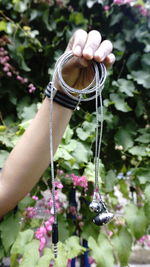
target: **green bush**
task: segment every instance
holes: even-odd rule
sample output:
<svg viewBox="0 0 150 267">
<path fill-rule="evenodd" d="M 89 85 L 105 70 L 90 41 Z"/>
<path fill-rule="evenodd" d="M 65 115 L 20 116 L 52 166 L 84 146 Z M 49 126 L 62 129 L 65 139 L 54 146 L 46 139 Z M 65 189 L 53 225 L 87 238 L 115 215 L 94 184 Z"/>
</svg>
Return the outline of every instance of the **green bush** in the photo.
<svg viewBox="0 0 150 267">
<path fill-rule="evenodd" d="M 102 194 L 108 205 L 119 217 L 115 219 L 105 227 L 99 228 L 91 224 L 92 217 L 87 204 L 90 200 L 93 191 L 94 171 L 93 158 L 94 154 L 95 122 L 95 112 L 88 113 L 81 109 L 74 114 L 55 156 L 55 161 L 58 169 L 63 170 L 57 173 L 58 179 L 60 179 L 64 186 L 60 191 L 68 199 L 68 192 L 72 192 L 73 188 L 72 175 L 80 177 L 86 176 L 88 180 L 88 188 L 87 192 L 83 187 L 76 186 L 76 192 L 80 203 L 79 210 L 73 210 L 78 218 L 73 220 L 68 214 L 74 214 L 67 206 L 60 210 L 59 219 L 60 238 L 58 258 L 55 262 L 55 266 L 66 266 L 68 259 L 82 254 L 85 250 L 80 244 L 82 239 L 88 240 L 90 255 L 95 259 L 97 266 L 106 267 L 114 266 L 114 262 L 118 262 L 122 266 L 127 266 L 132 248 L 143 235 L 149 234 L 150 188 L 149 180 L 150 172 L 149 162 L 150 150 L 149 142 L 150 138 L 150 126 L 149 117 L 150 103 L 149 99 L 150 93 L 150 78 L 149 74 L 150 62 L 150 37 L 149 33 L 150 25 L 148 4 L 142 1 L 132 1 L 134 5 L 126 4 L 120 4 L 116 1 L 105 1 L 97 0 L 93 1 L 45 0 L 24 1 L 20 0 L 0 0 L 1 7 L 0 12 L 0 78 L 1 117 L 0 136 L 1 148 L 0 163 L 2 167 L 7 156 L 25 130 L 36 113 L 41 102 L 44 97 L 44 89 L 52 76 L 54 65 L 58 57 L 62 54 L 71 35 L 76 29 L 81 28 L 88 30 L 96 29 L 100 31 L 103 39 L 107 38 L 113 42 L 116 59 L 113 69 L 108 70 L 108 75 L 103 92 L 104 116 L 104 130 L 102 142 L 100 172 L 100 187 Z M 34 238 L 34 232 L 42 223 L 40 216 L 29 217 L 29 207 L 35 208 L 36 201 L 30 196 L 37 195 L 41 201 L 43 197 L 42 192 L 47 189 L 48 169 L 37 185 L 28 196 L 19 203 L 17 213 L 11 212 L 6 215 L 0 226 L 1 239 L 0 244 L 0 259 L 6 256 L 11 257 L 11 266 L 48 266 L 53 257 L 51 249 L 47 247 L 41 255 L 38 251 L 39 241 Z M 74 236 L 75 232 L 80 237 Z"/>
</svg>

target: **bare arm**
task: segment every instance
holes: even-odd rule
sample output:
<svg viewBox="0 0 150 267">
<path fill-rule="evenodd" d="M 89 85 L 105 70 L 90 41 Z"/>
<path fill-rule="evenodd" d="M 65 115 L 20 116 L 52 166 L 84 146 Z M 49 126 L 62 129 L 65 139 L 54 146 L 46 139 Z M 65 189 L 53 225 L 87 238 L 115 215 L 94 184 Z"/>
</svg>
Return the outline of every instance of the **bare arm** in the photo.
<svg viewBox="0 0 150 267">
<path fill-rule="evenodd" d="M 20 199 L 22 199 L 32 188 L 36 184 L 46 168 L 48 167 L 49 161 L 49 100 L 46 98 L 43 103 L 35 118 L 18 143 L 12 151 L 9 156 L 0 175 L 0 216 L 2 216 L 14 207 Z M 68 64 L 63 73 L 65 81 L 71 86 L 78 88 L 83 88 L 89 83 L 92 78 L 93 73 L 91 72 L 90 61 L 94 59 L 99 62 L 103 62 L 108 66 L 112 65 L 115 60 L 115 56 L 111 53 L 112 49 L 112 45 L 110 41 L 105 41 L 101 42 L 101 37 L 100 33 L 96 31 L 92 31 L 88 34 L 82 30 L 77 30 L 69 42 L 67 47 L 67 51 L 72 49 L 75 56 Z M 53 148 L 55 152 L 60 142 L 67 125 L 70 119 L 72 111 L 55 103 L 53 105 Z M 55 81 L 57 89 L 61 90 L 58 81 Z"/>
<path fill-rule="evenodd" d="M 9 210 L 15 206 L 20 199 L 26 195 L 37 182 L 44 171 L 48 167 L 49 161 L 49 101 L 46 97 L 39 111 L 29 127 L 26 131 L 10 154 L 6 162 L 1 174 L 0 181 L 0 215 L 2 215 Z M 61 140 L 62 136 L 71 116 L 72 111 L 61 106 L 54 102 L 53 107 L 53 148 L 55 153 L 57 147 Z"/>
</svg>

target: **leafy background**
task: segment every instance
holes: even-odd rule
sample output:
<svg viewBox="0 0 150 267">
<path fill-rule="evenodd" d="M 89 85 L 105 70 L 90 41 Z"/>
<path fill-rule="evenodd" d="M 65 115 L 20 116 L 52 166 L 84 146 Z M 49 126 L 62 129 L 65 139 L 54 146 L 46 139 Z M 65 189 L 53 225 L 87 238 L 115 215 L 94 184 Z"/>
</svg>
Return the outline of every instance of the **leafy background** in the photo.
<svg viewBox="0 0 150 267">
<path fill-rule="evenodd" d="M 60 231 L 59 256 L 53 265 L 58 266 L 66 266 L 69 259 L 76 257 L 84 253 L 83 240 L 88 240 L 89 254 L 96 261 L 96 266 L 111 267 L 116 262 L 122 266 L 127 266 L 133 247 L 139 242 L 138 240 L 149 235 L 150 207 L 150 185 L 149 181 L 150 173 L 149 159 L 150 153 L 150 119 L 149 115 L 150 105 L 150 77 L 149 73 L 150 65 L 150 36 L 149 3 L 141 0 L 137 1 L 105 1 L 97 0 L 93 1 L 45 0 L 11 0 L 0 0 L 0 81 L 1 117 L 0 136 L 1 148 L 0 163 L 2 167 L 7 156 L 27 127 L 36 113 L 44 96 L 44 89 L 52 76 L 54 65 L 57 59 L 63 52 L 69 39 L 75 30 L 79 28 L 87 30 L 97 29 L 101 32 L 103 39 L 110 39 L 113 43 L 116 62 L 113 68 L 109 70 L 107 79 L 103 93 L 104 113 L 104 130 L 102 144 L 100 171 L 100 186 L 103 197 L 106 201 L 109 208 L 117 214 L 115 219 L 105 227 L 91 226 L 92 215 L 87 207 L 92 195 L 94 177 L 93 152 L 95 132 L 95 114 L 91 108 L 89 112 L 82 108 L 74 114 L 55 156 L 55 163 L 59 171 L 57 175 L 64 187 L 60 191 L 66 196 L 67 204 L 59 213 L 59 225 Z M 47 188 L 48 174 L 48 169 L 37 185 L 27 197 L 20 202 L 17 209 L 7 214 L 0 225 L 0 261 L 5 257 L 10 257 L 11 266 L 48 266 L 53 258 L 50 242 L 52 234 L 49 232 L 47 245 L 43 252 L 39 253 L 39 241 L 35 237 L 34 231 L 44 222 L 40 216 L 27 216 L 28 207 L 35 208 L 38 204 L 31 196 L 36 195 L 41 201 Z M 73 186 L 71 174 L 81 177 L 85 176 L 88 181 L 88 191 L 84 190 L 83 186 Z M 77 203 L 72 197 L 75 192 L 78 198 Z"/>
</svg>

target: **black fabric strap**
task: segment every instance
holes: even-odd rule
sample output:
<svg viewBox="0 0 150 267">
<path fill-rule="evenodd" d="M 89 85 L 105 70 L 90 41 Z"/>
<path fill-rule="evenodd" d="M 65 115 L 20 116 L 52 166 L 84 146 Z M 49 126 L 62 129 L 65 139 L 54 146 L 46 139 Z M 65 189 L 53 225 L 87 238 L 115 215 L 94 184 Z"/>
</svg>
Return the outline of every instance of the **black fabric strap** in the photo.
<svg viewBox="0 0 150 267">
<path fill-rule="evenodd" d="M 75 110 L 78 105 L 79 101 L 74 99 L 73 99 L 67 95 L 55 89 L 56 90 L 55 94 L 53 98 L 53 101 L 61 105 L 62 106 L 72 110 Z M 51 83 L 49 83 L 45 91 L 45 95 L 49 98 L 51 97 Z"/>
<path fill-rule="evenodd" d="M 70 109 L 75 110 L 79 103 L 78 101 L 73 99 L 67 95 L 57 90 L 56 89 L 56 93 L 53 100 L 59 104 L 65 107 Z M 81 108 L 85 111 L 91 112 L 90 113 L 95 111 L 95 99 L 94 99 L 86 102 L 81 102 L 80 104 L 80 108 Z M 45 95 L 49 98 L 51 97 L 51 83 L 49 83 L 45 91 Z M 100 105 L 100 101 L 98 96 L 97 102 L 98 100 L 98 108 Z"/>
</svg>

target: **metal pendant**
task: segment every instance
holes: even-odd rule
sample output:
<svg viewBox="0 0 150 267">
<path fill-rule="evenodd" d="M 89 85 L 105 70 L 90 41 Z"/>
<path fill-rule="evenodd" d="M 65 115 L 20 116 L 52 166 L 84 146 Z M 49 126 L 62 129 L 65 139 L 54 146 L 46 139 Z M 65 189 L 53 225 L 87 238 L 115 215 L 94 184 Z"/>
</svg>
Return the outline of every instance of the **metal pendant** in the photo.
<svg viewBox="0 0 150 267">
<path fill-rule="evenodd" d="M 111 220 L 112 220 L 112 219 L 114 216 L 112 213 L 107 211 L 108 212 L 104 212 L 97 215 L 93 220 L 93 221 L 96 225 L 101 226 L 101 225 L 106 224 Z"/>
</svg>

